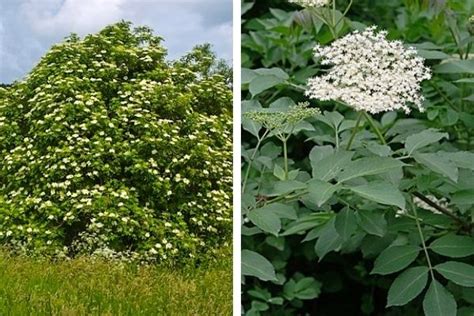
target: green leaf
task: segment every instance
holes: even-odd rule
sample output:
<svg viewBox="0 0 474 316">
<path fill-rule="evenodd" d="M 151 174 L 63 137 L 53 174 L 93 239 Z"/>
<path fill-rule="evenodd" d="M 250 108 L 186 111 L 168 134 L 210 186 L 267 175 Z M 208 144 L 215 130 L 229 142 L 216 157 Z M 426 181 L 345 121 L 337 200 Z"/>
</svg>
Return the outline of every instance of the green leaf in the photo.
<svg viewBox="0 0 474 316">
<path fill-rule="evenodd" d="M 401 270 L 405 268 L 413 262 L 417 257 L 421 247 L 410 245 L 403 245 L 401 246 L 392 246 L 386 249 L 379 255 L 375 261 L 373 271 L 372 269 L 371 274 L 379 274 L 384 275 L 396 272 Z"/>
<path fill-rule="evenodd" d="M 287 194 L 294 191 L 306 189 L 307 187 L 308 186 L 304 183 L 296 180 L 287 180 L 283 181 L 277 181 L 274 185 L 274 189 L 271 193 L 270 196 L 278 196 L 282 195 Z"/>
<path fill-rule="evenodd" d="M 345 241 L 348 240 L 357 228 L 357 224 L 356 217 L 353 211 L 348 208 L 345 208 L 336 215 L 335 224 L 335 228 L 340 237 Z"/>
<path fill-rule="evenodd" d="M 370 183 L 363 185 L 353 187 L 349 187 L 350 190 L 364 198 L 374 201 L 381 204 L 388 205 L 393 205 L 403 209 L 405 208 L 405 200 L 402 194 L 397 188 L 390 184 L 383 182 L 370 182 Z"/>
<path fill-rule="evenodd" d="M 279 217 L 272 212 L 268 211 L 268 209 L 259 208 L 254 210 L 249 211 L 248 216 L 249 220 L 255 225 L 264 231 L 272 234 L 277 236 L 281 228 L 281 221 Z"/>
<path fill-rule="evenodd" d="M 259 131 L 261 130 L 262 126 L 262 125 L 252 120 L 247 118 L 243 118 L 242 121 L 242 125 L 243 129 L 247 131 L 256 137 L 259 137 Z"/>
<path fill-rule="evenodd" d="M 253 7 L 254 3 L 255 2 L 242 2 L 241 5 L 241 15 L 243 15 Z"/>
<path fill-rule="evenodd" d="M 334 153 L 334 149 L 331 145 L 328 145 L 324 146 L 314 146 L 311 151 L 309 155 L 310 162 L 313 169 L 317 168 L 317 167 L 319 163 L 322 159 L 327 157 Z"/>
<path fill-rule="evenodd" d="M 427 129 L 419 133 L 411 135 L 406 138 L 405 145 L 406 150 L 408 155 L 410 155 L 417 150 L 426 146 L 433 143 L 437 142 L 443 138 L 447 138 L 450 136 L 446 133 L 439 132 L 433 129 Z"/>
<path fill-rule="evenodd" d="M 429 247 L 433 251 L 441 255 L 454 258 L 466 257 L 474 254 L 474 238 L 466 236 L 460 236 L 452 234 L 449 234 L 439 238 L 431 243 Z"/>
<path fill-rule="evenodd" d="M 474 266 L 465 263 L 450 261 L 437 265 L 433 268 L 447 279 L 459 285 L 467 287 L 474 287 Z"/>
<path fill-rule="evenodd" d="M 467 59 L 469 60 L 451 60 L 436 66 L 433 69 L 435 73 L 453 74 L 464 73 L 474 74 L 474 60 L 473 60 Z"/>
<path fill-rule="evenodd" d="M 457 191 L 452 194 L 451 202 L 452 204 L 463 205 L 471 205 L 473 201 L 474 193 L 474 189 L 466 189 L 468 190 L 463 190 Z"/>
<path fill-rule="evenodd" d="M 430 169 L 435 172 L 444 175 L 456 183 L 458 179 L 458 169 L 454 163 L 447 158 L 437 153 L 417 153 L 413 155 L 414 159 L 421 164 L 422 164 Z"/>
<path fill-rule="evenodd" d="M 261 75 L 252 79 L 252 80 L 249 85 L 249 90 L 253 97 L 254 96 L 255 96 L 262 92 L 279 84 L 286 81 L 273 75 Z"/>
<path fill-rule="evenodd" d="M 277 164 L 275 164 L 273 173 L 275 177 L 276 177 L 280 180 L 286 180 L 286 175 L 284 169 Z"/>
<path fill-rule="evenodd" d="M 321 283 L 315 280 L 314 278 L 310 277 L 305 277 L 296 282 L 294 289 L 294 297 L 295 297 L 302 300 L 308 300 L 313 299 L 318 297 L 321 291 Z"/>
<path fill-rule="evenodd" d="M 297 220 L 292 223 L 287 228 L 280 236 L 286 236 L 295 234 L 309 230 L 326 223 L 328 219 L 328 215 L 323 213 L 316 213 L 314 214 L 307 215 Z"/>
<path fill-rule="evenodd" d="M 287 109 L 291 106 L 295 105 L 295 103 L 292 98 L 286 97 L 281 97 L 270 104 L 269 108 L 278 109 Z"/>
<path fill-rule="evenodd" d="M 344 167 L 350 162 L 354 152 L 350 152 L 342 150 L 340 150 L 333 153 L 322 159 L 316 164 L 311 166 L 313 167 L 312 174 L 314 178 L 325 181 L 328 181 L 336 177 L 342 169 Z"/>
<path fill-rule="evenodd" d="M 428 280 L 428 276 L 429 268 L 424 266 L 416 267 L 410 268 L 404 271 L 395 279 L 390 288 L 388 294 L 387 303 L 387 307 L 392 306 L 401 306 L 406 304 L 412 300 L 420 294 L 426 286 Z"/>
<path fill-rule="evenodd" d="M 463 79 L 459 79 L 453 82 L 457 83 L 474 83 L 474 78 L 461 78 Z"/>
<path fill-rule="evenodd" d="M 257 75 L 253 70 L 245 68 L 242 68 L 241 71 L 241 84 L 247 84 L 251 82 Z"/>
<path fill-rule="evenodd" d="M 315 245 L 315 250 L 320 262 L 326 254 L 334 250 L 336 250 L 342 245 L 342 240 L 335 228 L 335 222 L 334 218 L 327 222 L 321 231 L 318 239 Z"/>
<path fill-rule="evenodd" d="M 425 295 L 423 302 L 423 309 L 426 316 L 456 316 L 457 305 L 455 300 L 452 294 L 445 289 L 437 280 L 433 280 L 428 290 Z"/>
<path fill-rule="evenodd" d="M 277 203 L 271 203 L 264 206 L 260 208 L 260 210 L 267 211 L 272 213 L 276 215 L 277 217 L 282 218 L 295 220 L 297 219 L 297 215 L 295 210 L 293 206 L 281 203 L 275 202 Z"/>
<path fill-rule="evenodd" d="M 352 161 L 345 166 L 343 171 L 339 174 L 338 178 L 338 182 L 342 182 L 347 181 L 351 179 L 363 176 L 372 175 L 378 174 L 391 171 L 400 168 L 405 165 L 404 163 L 399 160 L 393 158 L 385 157 L 370 157 L 366 158 L 362 158 L 354 161 Z"/>
<path fill-rule="evenodd" d="M 370 143 L 366 148 L 371 152 L 381 157 L 387 157 L 391 155 L 392 153 L 391 147 L 387 145 L 383 145 L 375 143 Z"/>
<path fill-rule="evenodd" d="M 253 276 L 258 278 L 264 281 L 276 281 L 277 279 L 275 274 L 275 270 L 272 264 L 264 257 L 256 252 L 245 249 L 241 251 L 241 269 L 242 275 Z"/>
<path fill-rule="evenodd" d="M 441 154 L 448 157 L 456 166 L 460 168 L 464 168 L 472 170 L 474 170 L 474 153 L 472 152 L 460 151 L 458 152 L 438 152 Z"/>
<path fill-rule="evenodd" d="M 384 216 L 384 214 L 375 210 L 361 210 L 363 209 L 357 211 L 359 222 L 360 227 L 369 234 L 378 236 L 382 237 L 386 234 L 387 228 L 387 222 Z"/>
<path fill-rule="evenodd" d="M 325 123 L 334 129 L 337 129 L 340 124 L 344 119 L 344 116 L 342 115 L 338 112 L 334 112 L 324 111 L 324 115 L 317 115 L 316 118 L 317 119 Z"/>
<path fill-rule="evenodd" d="M 316 179 L 313 179 L 308 182 L 308 199 L 319 207 L 325 203 L 331 197 L 338 187 L 327 182 Z"/>
<path fill-rule="evenodd" d="M 451 56 L 441 51 L 419 49 L 417 52 L 419 56 L 424 58 L 427 59 L 437 60 L 450 58 Z"/>
<path fill-rule="evenodd" d="M 274 67 L 272 68 L 263 68 L 255 69 L 254 72 L 260 75 L 265 76 L 274 76 L 280 79 L 285 80 L 289 79 L 289 75 L 283 70 L 280 68 Z"/>
</svg>

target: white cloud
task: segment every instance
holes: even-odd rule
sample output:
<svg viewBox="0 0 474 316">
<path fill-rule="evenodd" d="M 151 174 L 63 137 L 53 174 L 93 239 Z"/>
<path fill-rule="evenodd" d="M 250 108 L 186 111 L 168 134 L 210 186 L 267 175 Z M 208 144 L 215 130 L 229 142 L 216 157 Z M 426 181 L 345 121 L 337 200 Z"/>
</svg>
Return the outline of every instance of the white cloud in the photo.
<svg viewBox="0 0 474 316">
<path fill-rule="evenodd" d="M 170 59 L 178 58 L 197 44 L 208 43 L 212 44 L 219 57 L 231 60 L 232 56 L 232 0 L 0 0 L 0 82 L 9 82 L 22 77 L 33 67 L 46 52 L 52 44 L 60 41 L 72 32 L 77 33 L 81 36 L 98 31 L 107 25 L 123 19 L 131 21 L 136 26 L 143 25 L 150 26 L 159 35 L 165 38 L 164 44 L 168 49 Z"/>
<path fill-rule="evenodd" d="M 125 0 L 48 0 L 44 1 L 32 0 L 28 0 L 21 6 L 22 14 L 27 18 L 26 21 L 31 25 L 31 29 L 39 36 L 51 36 L 59 33 L 63 34 L 66 30 L 69 32 L 74 32 L 82 35 L 88 33 L 97 31 L 105 25 L 116 22 L 124 15 L 121 8 Z"/>
</svg>

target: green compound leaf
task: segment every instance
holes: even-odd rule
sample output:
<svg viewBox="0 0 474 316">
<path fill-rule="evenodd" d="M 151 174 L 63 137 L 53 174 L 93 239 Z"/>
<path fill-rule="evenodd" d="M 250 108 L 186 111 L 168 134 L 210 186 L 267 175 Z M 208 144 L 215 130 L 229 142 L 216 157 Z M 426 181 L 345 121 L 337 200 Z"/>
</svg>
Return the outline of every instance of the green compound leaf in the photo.
<svg viewBox="0 0 474 316">
<path fill-rule="evenodd" d="M 465 263 L 450 261 L 440 264 L 439 264 L 433 268 L 447 279 L 459 285 L 467 287 L 474 287 L 474 266 Z"/>
<path fill-rule="evenodd" d="M 353 187 L 349 187 L 350 190 L 362 197 L 381 204 L 387 205 L 391 205 L 396 206 L 402 209 L 406 208 L 405 207 L 405 200 L 402 194 L 397 188 L 390 184 L 383 182 L 372 182 L 367 184 Z"/>
<path fill-rule="evenodd" d="M 244 249 L 241 253 L 241 263 L 242 275 L 253 276 L 258 278 L 264 281 L 276 281 L 277 279 L 275 274 L 275 270 L 272 264 L 264 257 L 256 252 Z"/>
<path fill-rule="evenodd" d="M 338 182 L 342 182 L 350 180 L 358 177 L 370 175 L 374 175 L 387 172 L 392 171 L 396 169 L 402 168 L 405 164 L 399 160 L 387 157 L 370 157 L 366 158 L 363 158 L 353 161 L 346 165 L 343 171 L 339 174 L 338 178 Z"/>
<path fill-rule="evenodd" d="M 437 280 L 433 280 L 428 290 L 425 295 L 423 302 L 423 309 L 426 316 L 455 316 L 457 309 L 457 305 L 455 300 L 452 294 L 445 289 Z"/>
<path fill-rule="evenodd" d="M 401 270 L 405 268 L 413 262 L 417 257 L 421 249 L 420 247 L 411 245 L 405 245 L 401 246 L 393 246 L 386 249 L 379 255 L 375 261 L 373 271 L 372 269 L 371 274 L 379 274 L 384 275 L 396 272 Z"/>
<path fill-rule="evenodd" d="M 474 254 L 474 238 L 466 236 L 461 236 L 450 234 L 439 238 L 434 241 L 430 244 L 429 249 L 441 255 L 454 258 L 466 257 Z"/>
<path fill-rule="evenodd" d="M 394 281 L 391 286 L 388 293 L 388 298 L 387 307 L 392 306 L 401 306 L 406 304 L 412 300 L 420 294 L 426 286 L 428 280 L 428 276 L 429 268 L 424 266 L 416 267 L 410 268 L 401 273 Z"/>
</svg>

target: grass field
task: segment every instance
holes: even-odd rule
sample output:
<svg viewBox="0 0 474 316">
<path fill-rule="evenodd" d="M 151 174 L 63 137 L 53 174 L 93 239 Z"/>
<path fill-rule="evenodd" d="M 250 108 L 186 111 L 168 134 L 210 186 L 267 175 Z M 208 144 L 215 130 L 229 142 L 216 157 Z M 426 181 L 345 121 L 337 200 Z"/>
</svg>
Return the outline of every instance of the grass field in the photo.
<svg viewBox="0 0 474 316">
<path fill-rule="evenodd" d="M 232 315 L 232 264 L 230 254 L 226 259 L 198 268 L 189 268 L 175 269 L 152 266 L 140 267 L 128 264 L 124 265 L 114 263 L 84 259 L 75 259 L 68 261 L 56 262 L 20 257 L 11 257 L 0 251 L 0 315 L 38 316 L 47 315 L 184 315 Z"/>
</svg>

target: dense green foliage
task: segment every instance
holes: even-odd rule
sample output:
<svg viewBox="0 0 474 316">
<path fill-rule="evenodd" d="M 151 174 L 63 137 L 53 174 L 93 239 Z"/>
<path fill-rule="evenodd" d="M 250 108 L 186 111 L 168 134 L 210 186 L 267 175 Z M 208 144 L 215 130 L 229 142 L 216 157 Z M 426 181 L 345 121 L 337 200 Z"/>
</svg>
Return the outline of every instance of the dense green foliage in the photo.
<svg viewBox="0 0 474 316">
<path fill-rule="evenodd" d="M 232 278 L 229 272 L 232 268 L 231 255 L 228 250 L 221 249 L 222 260 L 209 262 L 198 268 L 171 269 L 157 266 L 137 266 L 133 264 L 113 263 L 108 261 L 79 258 L 53 263 L 49 261 L 24 257 L 9 257 L 7 252 L 0 252 L 0 315 L 35 315 L 39 316 L 56 315 L 82 316 L 91 315 L 112 315 L 116 316 L 161 315 L 179 316 L 184 315 L 230 315 L 232 310 Z"/>
<path fill-rule="evenodd" d="M 342 13 L 351 1 L 337 0 L 333 12 L 331 0 L 326 8 L 306 9 L 282 0 L 242 2 L 243 22 L 242 49 L 243 148 L 242 244 L 243 306 L 246 315 L 474 315 L 474 155 L 472 142 L 474 135 L 474 61 L 472 51 L 474 30 L 468 20 L 474 9 L 474 1 L 419 1 L 399 0 L 377 1 L 367 0 L 355 1 L 344 18 Z M 432 78 L 421 83 L 425 112 L 387 112 L 371 116 L 364 112 L 358 113 L 341 102 L 309 100 L 304 93 L 308 79 L 327 73 L 328 67 L 312 54 L 316 44 L 326 46 L 350 32 L 363 29 L 372 24 L 388 31 L 388 38 L 402 40 L 405 44 L 414 46 L 432 72 Z M 276 126 L 262 125 L 261 116 L 284 112 L 295 104 L 308 101 L 322 113 L 303 118 L 276 131 Z"/>
<path fill-rule="evenodd" d="M 121 22 L 81 39 L 73 34 L 64 42 L 54 46 L 25 79 L 5 89 L 0 87 L 0 243 L 18 252 L 54 256 L 73 256 L 79 254 L 148 261 L 175 262 L 199 257 L 229 242 L 231 229 L 231 200 L 232 168 L 231 114 L 232 98 L 228 70 L 210 51 L 208 45 L 199 46 L 178 61 L 168 61 L 160 38 L 153 35 L 151 30 L 145 27 L 131 28 L 131 23 Z"/>
</svg>

